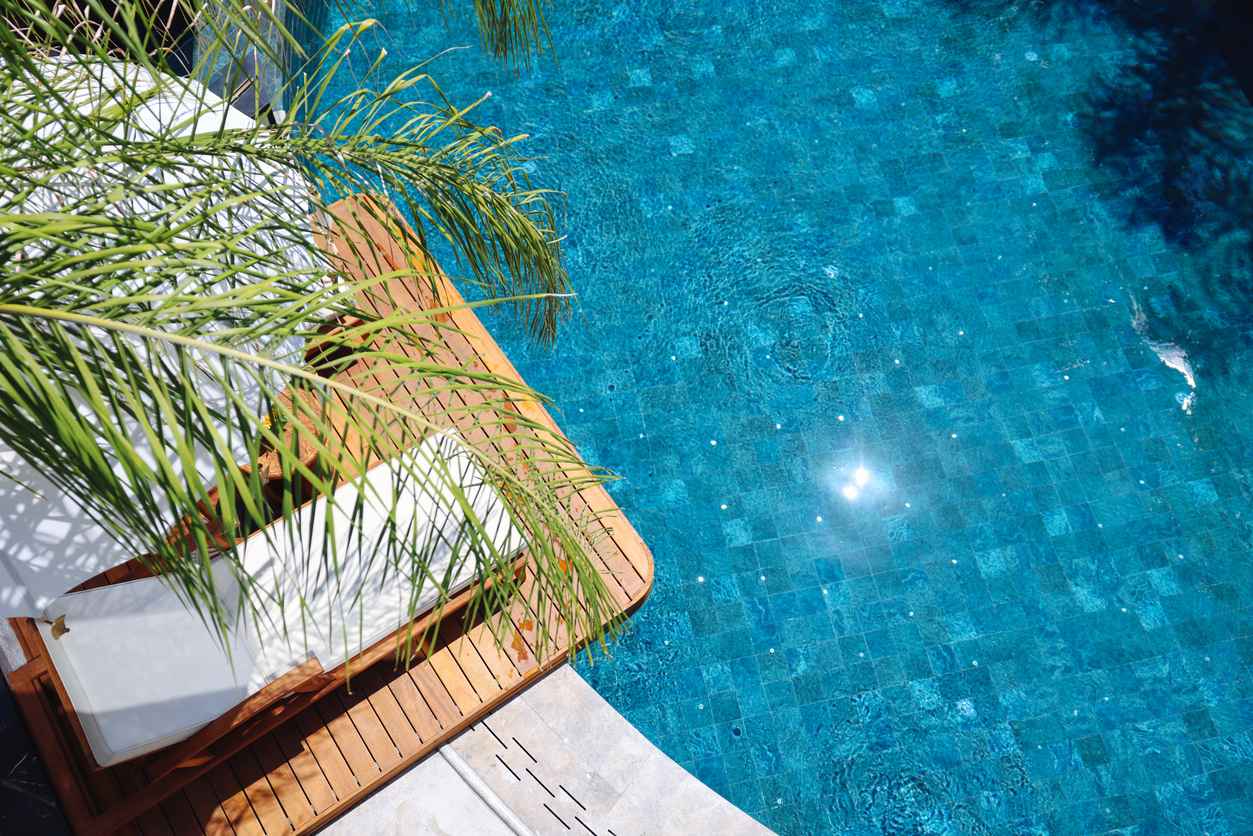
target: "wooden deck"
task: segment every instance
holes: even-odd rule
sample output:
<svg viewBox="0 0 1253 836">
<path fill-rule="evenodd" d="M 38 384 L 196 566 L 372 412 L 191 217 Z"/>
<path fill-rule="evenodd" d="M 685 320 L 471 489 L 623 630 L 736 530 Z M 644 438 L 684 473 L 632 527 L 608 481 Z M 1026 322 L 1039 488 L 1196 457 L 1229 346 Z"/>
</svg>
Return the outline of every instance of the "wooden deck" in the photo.
<svg viewBox="0 0 1253 836">
<path fill-rule="evenodd" d="M 570 636 L 559 622 L 548 625 L 561 640 L 550 645 L 543 659 L 536 659 L 536 612 L 553 612 L 539 603 L 530 584 L 506 616 L 513 639 L 502 649 L 493 638 L 494 625 L 446 619 L 434 650 L 399 672 L 389 660 L 356 674 L 350 692 L 340 688 L 119 828 L 103 828 L 129 834 L 281 834 L 314 832 L 561 663 L 578 636 Z M 27 620 L 12 621 L 29 659 L 9 680 L 71 825 L 81 834 L 102 832 L 102 811 L 150 791 L 144 758 L 104 770 L 93 770 L 59 704 L 55 679 Z M 622 613 L 641 604 L 652 584 L 652 558 L 647 548 L 604 489 L 597 484 L 563 497 L 569 514 L 594 519 L 598 532 L 588 544 L 601 575 Z M 519 380 L 516 371 L 471 310 L 462 308 L 447 313 L 455 329 L 426 329 L 420 334 L 437 359 Z M 448 415 L 449 407 L 468 441 L 507 460 L 509 440 L 480 425 L 471 427 L 474 394 L 422 387 L 420 382 L 389 380 L 384 368 L 371 376 L 376 389 L 431 415 Z M 412 258 L 382 233 L 374 219 L 358 214 L 358 230 L 327 243 L 355 274 L 375 276 L 412 265 Z M 362 302 L 378 309 L 391 304 L 423 308 L 459 305 L 462 300 L 455 288 L 441 275 L 430 289 L 412 281 L 394 280 Z M 518 399 L 515 403 L 519 416 L 555 430 L 556 425 L 538 402 Z M 351 200 L 335 205 L 336 214 L 348 218 L 360 204 Z"/>
</svg>

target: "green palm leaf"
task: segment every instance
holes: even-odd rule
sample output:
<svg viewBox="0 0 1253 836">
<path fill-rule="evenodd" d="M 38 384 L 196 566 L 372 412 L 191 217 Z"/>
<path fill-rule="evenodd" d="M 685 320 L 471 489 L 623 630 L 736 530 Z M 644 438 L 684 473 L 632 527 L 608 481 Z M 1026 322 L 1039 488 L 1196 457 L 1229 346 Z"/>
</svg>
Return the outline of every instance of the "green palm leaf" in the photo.
<svg viewBox="0 0 1253 836">
<path fill-rule="evenodd" d="M 184 4 L 217 38 L 196 73 L 248 53 L 297 66 L 284 76 L 282 118 L 273 123 L 242 121 L 196 83 L 168 74 L 168 54 L 150 51 L 161 25 L 142 2 L 121 2 L 112 16 L 95 1 L 52 8 L 37 0 L 0 0 L 9 26 L 0 36 L 0 440 L 118 542 L 127 544 L 219 633 L 233 629 L 236 609 L 220 598 L 210 570 L 212 559 L 231 562 L 244 598 L 238 610 L 259 621 L 304 602 L 277 598 L 242 570 L 236 541 L 257 530 L 302 541 L 291 512 L 313 496 L 329 497 L 345 479 L 366 487 L 360 473 L 442 428 L 456 425 L 489 481 L 507 498 L 515 525 L 527 534 L 535 567 L 531 601 L 556 609 L 572 631 L 595 638 L 614 626 L 612 600 L 590 557 L 595 526 L 562 510 L 569 496 L 605 474 L 589 474 L 563 437 L 518 415 L 517 402 L 539 397 L 510 379 L 469 367 L 443 349 L 461 334 L 445 308 L 380 304 L 396 281 L 431 288 L 433 241 L 446 241 L 488 304 L 510 305 L 540 338 L 551 339 L 570 299 L 548 192 L 528 183 L 512 137 L 471 123 L 472 108 L 454 108 L 421 67 L 385 80 L 376 61 L 351 93 L 327 102 L 327 78 L 345 70 L 340 59 L 370 25 L 356 23 L 329 34 L 317 55 L 303 55 L 290 27 L 303 19 L 295 7 Z M 358 219 L 388 231 L 401 251 L 417 254 L 406 267 L 363 279 L 316 241 L 355 221 L 330 214 L 332 199 L 361 191 L 387 195 L 416 223 L 412 232 L 382 216 Z M 476 3 L 487 41 L 502 55 L 528 54 L 544 29 L 538 3 Z M 395 524 L 370 548 L 382 574 L 399 573 L 415 590 L 447 581 L 428 572 L 427 554 Z M 510 577 L 480 588 L 471 609 L 482 615 L 502 610 L 522 593 L 518 581 Z M 341 568 L 332 549 L 308 554 L 314 574 L 334 580 Z M 491 536 L 463 497 L 477 550 L 491 558 Z M 549 613 L 535 613 L 542 644 L 549 642 Z M 380 388 L 376 370 L 382 362 L 392 379 Z M 414 467 L 413 480 L 440 477 Z"/>
</svg>

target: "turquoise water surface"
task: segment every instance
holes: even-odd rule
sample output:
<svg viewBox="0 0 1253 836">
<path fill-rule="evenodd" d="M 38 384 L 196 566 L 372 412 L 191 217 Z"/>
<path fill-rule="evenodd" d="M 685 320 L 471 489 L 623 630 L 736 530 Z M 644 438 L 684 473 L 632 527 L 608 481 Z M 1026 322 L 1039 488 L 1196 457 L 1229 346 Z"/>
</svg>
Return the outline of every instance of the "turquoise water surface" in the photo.
<svg viewBox="0 0 1253 836">
<path fill-rule="evenodd" d="M 611 490 L 656 554 L 656 587 L 611 658 L 579 670 L 632 724 L 707 784 L 780 833 L 1236 833 L 1253 831 L 1253 689 L 1251 473 L 1249 103 L 1186 17 L 1139 18 L 1113 3 L 912 0 L 750 3 L 558 0 L 550 12 L 557 59 L 516 74 L 472 48 L 443 56 L 430 68 L 454 101 L 494 93 L 476 117 L 528 135 L 536 179 L 569 195 L 562 227 L 579 308 L 551 351 L 534 346 L 501 316 L 490 322 L 527 380 L 555 398 L 561 424 L 587 458 L 624 476 Z M 389 0 L 367 4 L 395 72 L 452 43 L 476 43 L 471 30 Z"/>
</svg>

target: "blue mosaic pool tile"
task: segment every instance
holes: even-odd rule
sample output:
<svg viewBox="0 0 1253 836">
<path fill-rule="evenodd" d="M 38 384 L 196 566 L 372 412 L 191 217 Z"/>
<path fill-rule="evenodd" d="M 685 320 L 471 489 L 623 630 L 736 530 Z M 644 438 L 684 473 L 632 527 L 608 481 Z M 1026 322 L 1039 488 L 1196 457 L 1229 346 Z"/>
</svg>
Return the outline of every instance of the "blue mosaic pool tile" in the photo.
<svg viewBox="0 0 1253 836">
<path fill-rule="evenodd" d="M 1112 125 L 1103 92 L 1171 43 L 1092 11 L 1100 4 L 999 3 L 992 0 L 854 0 L 833 5 L 577 0 L 554 5 L 551 20 L 559 61 L 514 74 L 470 50 L 449 55 L 431 67 L 455 101 L 494 92 L 478 118 L 530 135 L 528 172 L 569 195 L 562 227 L 580 306 L 551 351 L 533 345 L 500 315 L 488 321 L 527 380 L 554 397 L 560 423 L 586 456 L 624 476 L 609 489 L 655 552 L 656 587 L 611 656 L 579 669 L 646 736 L 717 791 L 780 833 L 1236 833 L 1253 831 L 1253 562 L 1248 305 L 1215 278 L 1247 287 L 1247 261 L 1221 261 L 1156 221 L 1177 207 L 1152 202 L 1163 171 L 1096 163 L 1094 140 Z M 397 0 L 370 0 L 394 70 L 469 34 Z M 1238 97 L 1211 122 L 1235 133 L 1253 123 L 1247 103 Z M 1189 353 L 1197 389 L 1162 361 L 1169 341 Z M 1129 137 L 1114 149 L 1156 160 L 1163 148 Z M 1214 202 L 1199 213 L 1204 223 L 1239 234 Z"/>
</svg>

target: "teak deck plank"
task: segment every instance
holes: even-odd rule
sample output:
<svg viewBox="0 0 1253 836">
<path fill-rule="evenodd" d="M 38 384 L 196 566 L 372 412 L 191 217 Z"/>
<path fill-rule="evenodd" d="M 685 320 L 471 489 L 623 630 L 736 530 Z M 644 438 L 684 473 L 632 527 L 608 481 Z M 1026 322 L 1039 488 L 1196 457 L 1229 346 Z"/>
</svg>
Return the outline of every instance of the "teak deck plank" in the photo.
<svg viewBox="0 0 1253 836">
<path fill-rule="evenodd" d="M 432 667 L 430 661 L 424 659 L 409 671 L 409 676 L 429 707 L 431 714 L 444 732 L 455 727 L 461 720 L 463 715 Z"/>
<path fill-rule="evenodd" d="M 433 654 L 429 658 L 431 669 L 453 701 L 462 717 L 470 715 L 483 703 L 468 679 L 457 664 L 451 653 L 444 651 Z"/>
<path fill-rule="evenodd" d="M 491 674 L 499 689 L 508 691 L 521 677 L 521 673 L 512 661 L 505 648 L 501 647 L 492 633 L 492 627 L 486 624 L 482 624 L 472 630 L 467 635 L 480 660 Z M 498 615 L 492 620 L 496 622 L 503 620 L 504 616 Z"/>
<path fill-rule="evenodd" d="M 354 686 L 367 694 L 368 702 L 378 717 L 401 758 L 409 757 L 420 749 L 422 741 L 389 686 L 391 679 L 400 677 L 394 674 L 390 676 L 382 670 L 383 666 L 377 666 L 369 671 L 362 672 Z"/>
<path fill-rule="evenodd" d="M 486 702 L 491 700 L 500 692 L 501 688 L 495 677 L 483 661 L 468 634 L 464 634 L 449 646 L 452 657 L 469 681 L 481 701 Z"/>
<path fill-rule="evenodd" d="M 284 814 L 294 828 L 312 819 L 315 812 L 301 786 L 300 780 L 272 734 L 263 737 L 253 743 L 250 749 L 256 758 L 260 773 L 266 777 Z M 261 768 L 263 764 L 269 764 L 271 768 L 267 773 Z"/>
<path fill-rule="evenodd" d="M 184 793 L 180 792 L 161 803 L 160 807 L 170 825 L 171 831 L 176 834 L 197 832 L 203 827 L 200 822 Z"/>
<path fill-rule="evenodd" d="M 355 727 L 336 694 L 333 699 L 327 699 L 314 706 L 313 710 L 321 717 L 335 745 L 347 763 L 354 781 L 360 785 L 364 776 L 368 780 L 378 774 L 381 770 Z"/>
<path fill-rule="evenodd" d="M 211 770 L 206 777 L 213 792 L 219 803 L 219 810 L 224 816 L 226 822 L 238 836 L 263 836 L 264 830 L 261 825 L 228 764 L 222 764 Z"/>
<path fill-rule="evenodd" d="M 340 700 L 344 706 L 348 717 L 380 771 L 386 771 L 401 760 L 402 755 L 366 695 L 362 694 L 358 684 L 353 694 L 339 693 Z"/>
<path fill-rule="evenodd" d="M 265 832 L 270 834 L 287 832 L 291 829 L 287 814 L 279 801 L 275 787 L 271 783 L 271 774 L 275 783 L 281 783 L 284 776 L 280 765 L 276 764 L 269 775 L 257 759 L 262 747 L 255 743 L 231 760 L 232 769 L 244 795 L 261 823 Z"/>
<path fill-rule="evenodd" d="M 319 766 L 333 793 L 334 798 L 326 809 L 330 809 L 336 803 L 342 799 L 350 797 L 358 790 L 360 786 L 346 760 L 340 751 L 327 727 L 323 724 L 315 711 L 305 711 L 295 719 L 303 735 L 303 741 L 316 759 Z"/>
<path fill-rule="evenodd" d="M 544 591 L 529 568 L 518 599 L 489 623 L 466 623 L 464 613 L 445 619 L 433 641 L 407 669 L 396 669 L 390 657 L 352 675 L 348 683 L 289 719 L 149 809 L 119 832 L 243 835 L 252 834 L 309 833 L 325 825 L 561 663 L 572 644 L 586 637 L 572 634 L 556 609 L 540 599 Z M 377 282 L 362 303 L 381 314 L 401 309 L 455 308 L 436 315 L 440 326 L 416 322 L 411 326 L 421 346 L 406 347 L 411 356 L 520 381 L 517 372 L 473 313 L 444 274 L 394 243 L 378 220 L 357 210 L 383 205 L 368 198 L 352 198 L 331 207 L 338 218 L 354 220 L 360 227 L 325 243 L 358 279 L 407 270 L 423 274 Z M 99 833 L 92 821 L 120 797 L 143 792 L 142 761 L 95 771 L 71 732 L 72 717 L 56 713 L 58 683 L 31 623 L 13 622 L 29 661 L 10 681 L 76 833 Z M 652 559 L 646 547 L 602 485 L 591 484 L 560 496 L 571 518 L 589 521 L 593 536 L 583 542 L 616 605 L 625 613 L 641 603 L 652 585 Z M 426 417 L 456 426 L 470 444 L 503 464 L 516 466 L 516 439 L 473 417 L 487 400 L 481 392 L 449 388 L 442 380 L 405 377 L 389 366 L 356 361 L 340 374 L 368 391 L 395 397 Z M 540 402 L 511 395 L 514 430 L 529 423 L 563 435 Z M 127 579 L 144 570 L 135 562 L 109 571 L 108 583 Z M 536 658 L 541 617 L 553 637 L 542 658 Z M 400 450 L 399 422 L 390 444 L 370 455 L 372 461 Z M 335 442 L 360 451 L 360 439 L 345 437 Z M 578 467 L 575 463 L 541 463 L 543 467 Z M 505 637 L 499 645 L 494 630 Z"/>
<path fill-rule="evenodd" d="M 196 820 L 204 833 L 224 836 L 235 833 L 227 821 L 215 794 L 205 779 L 189 785 L 182 793 L 191 809 Z"/>
<path fill-rule="evenodd" d="M 414 728 L 419 740 L 419 747 L 438 738 L 442 728 L 438 720 L 418 689 L 412 678 L 405 672 L 392 679 L 388 688 L 408 721 Z"/>
<path fill-rule="evenodd" d="M 336 797 L 316 758 L 299 732 L 297 720 L 281 726 L 272 733 L 272 737 L 282 754 L 286 756 L 288 764 L 294 775 L 297 787 L 301 790 L 310 808 L 311 818 L 333 805 Z M 298 825 L 303 822 L 294 822 Z"/>
<path fill-rule="evenodd" d="M 168 836 L 172 831 L 167 819 L 158 806 L 147 811 L 136 819 L 134 824 L 144 836 Z M 122 796 L 143 790 L 143 779 L 135 769 L 118 776 L 118 793 Z"/>
</svg>

